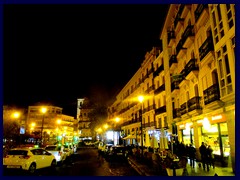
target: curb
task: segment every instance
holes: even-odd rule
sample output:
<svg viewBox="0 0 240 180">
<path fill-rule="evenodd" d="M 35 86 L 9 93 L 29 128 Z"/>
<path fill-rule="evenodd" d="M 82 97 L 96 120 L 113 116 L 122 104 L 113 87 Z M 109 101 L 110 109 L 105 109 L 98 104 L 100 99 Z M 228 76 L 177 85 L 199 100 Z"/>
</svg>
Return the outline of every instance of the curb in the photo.
<svg viewBox="0 0 240 180">
<path fill-rule="evenodd" d="M 128 163 L 140 174 L 138 175 L 145 176 L 155 176 L 152 174 L 150 174 L 143 169 L 145 169 L 144 165 L 140 165 L 137 163 L 132 159 L 128 157 L 127 160 L 128 158 Z"/>
</svg>

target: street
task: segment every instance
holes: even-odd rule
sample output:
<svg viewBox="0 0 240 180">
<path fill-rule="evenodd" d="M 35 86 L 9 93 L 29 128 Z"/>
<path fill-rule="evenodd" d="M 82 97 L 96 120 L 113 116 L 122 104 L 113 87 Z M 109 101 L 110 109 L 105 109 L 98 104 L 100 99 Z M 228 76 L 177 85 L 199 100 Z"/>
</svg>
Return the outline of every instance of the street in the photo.
<svg viewBox="0 0 240 180">
<path fill-rule="evenodd" d="M 73 154 L 72 157 L 71 161 L 66 162 L 60 166 L 56 167 L 56 171 L 53 171 L 48 168 L 42 169 L 37 171 L 35 175 L 38 176 L 139 176 L 137 172 L 126 162 L 119 161 L 117 162 L 108 162 L 103 158 L 98 158 L 98 156 L 97 149 L 93 148 L 82 148 L 77 151 L 77 153 Z M 7 171 L 7 172 L 3 171 L 3 175 L 8 176 L 25 176 L 30 175 L 26 172 L 19 171 L 13 173 L 12 169 Z"/>
</svg>

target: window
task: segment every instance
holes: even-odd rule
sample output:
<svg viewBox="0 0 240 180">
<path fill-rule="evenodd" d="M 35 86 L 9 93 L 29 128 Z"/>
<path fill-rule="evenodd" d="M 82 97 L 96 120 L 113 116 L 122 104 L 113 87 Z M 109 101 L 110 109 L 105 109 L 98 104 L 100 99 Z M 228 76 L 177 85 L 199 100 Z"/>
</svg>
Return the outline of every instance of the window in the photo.
<svg viewBox="0 0 240 180">
<path fill-rule="evenodd" d="M 234 36 L 231 40 L 232 48 L 234 59 L 234 65 L 235 63 L 235 38 Z"/>
<path fill-rule="evenodd" d="M 162 128 L 162 123 L 161 118 L 158 118 L 158 123 L 160 128 Z"/>
<path fill-rule="evenodd" d="M 229 61 L 228 56 L 227 49 L 226 45 L 222 47 L 220 51 L 217 52 L 217 56 L 219 69 L 220 83 L 220 88 L 221 96 L 223 97 L 233 92 L 232 83 L 232 81 L 230 71 Z"/>
<path fill-rule="evenodd" d="M 233 16 L 234 10 L 235 9 L 230 7 L 233 5 L 229 4 L 226 4 L 227 15 L 227 19 L 229 28 L 230 30 L 234 25 Z"/>
<path fill-rule="evenodd" d="M 219 3 L 218 5 L 216 5 L 213 9 L 211 13 L 212 14 L 213 24 L 213 34 L 215 41 L 215 43 L 218 43 L 219 41 L 224 35 L 223 23 L 222 18 L 221 11 Z"/>
<path fill-rule="evenodd" d="M 167 121 L 167 117 L 165 115 L 164 117 L 164 127 L 168 127 Z"/>
</svg>

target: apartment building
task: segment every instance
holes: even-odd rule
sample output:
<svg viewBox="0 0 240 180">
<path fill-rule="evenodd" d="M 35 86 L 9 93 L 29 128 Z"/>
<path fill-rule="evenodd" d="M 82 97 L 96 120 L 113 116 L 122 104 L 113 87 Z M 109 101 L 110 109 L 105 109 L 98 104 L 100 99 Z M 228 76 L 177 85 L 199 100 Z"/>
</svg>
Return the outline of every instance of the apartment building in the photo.
<svg viewBox="0 0 240 180">
<path fill-rule="evenodd" d="M 80 140 L 88 139 L 92 139 L 92 134 L 90 126 L 91 121 L 90 116 L 90 114 L 92 110 L 91 106 L 90 106 L 88 98 L 81 98 L 77 99 L 77 112 L 78 130 L 78 134 L 80 138 Z"/>
<path fill-rule="evenodd" d="M 74 127 L 76 126 L 76 121 L 74 117 L 62 114 L 62 110 L 63 108 L 55 106 L 29 106 L 28 109 L 27 119 L 26 126 L 27 131 L 36 139 L 40 139 L 42 138 L 43 143 L 46 144 L 51 144 L 57 142 L 65 143 L 66 142 L 72 142 L 74 137 L 76 134 Z M 45 108 L 44 112 L 43 113 L 42 109 Z"/>
<path fill-rule="evenodd" d="M 143 137 L 144 146 L 156 147 L 154 141 L 158 142 L 157 146 L 161 149 L 167 148 L 166 141 L 174 140 L 188 144 L 192 143 L 198 149 L 202 142 L 212 146 L 214 150 L 214 154 L 217 161 L 221 162 L 223 166 L 232 166 L 235 172 L 235 4 L 170 4 L 160 37 L 161 45 L 153 47 L 151 51 L 146 53 L 145 59 L 138 70 L 116 97 L 116 101 L 109 108 L 109 118 L 116 116 L 121 117 L 122 138 L 125 139 L 127 144 L 137 144 L 141 145 L 141 137 Z M 144 95 L 144 102 L 137 101 L 138 95 Z M 142 125 L 143 131 L 139 131 Z"/>
</svg>

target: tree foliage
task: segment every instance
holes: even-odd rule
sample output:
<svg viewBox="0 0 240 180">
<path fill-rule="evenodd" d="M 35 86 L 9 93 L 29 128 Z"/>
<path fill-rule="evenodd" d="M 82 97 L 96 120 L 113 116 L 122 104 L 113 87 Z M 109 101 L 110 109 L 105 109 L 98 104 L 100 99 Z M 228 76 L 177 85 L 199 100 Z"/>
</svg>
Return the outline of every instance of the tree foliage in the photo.
<svg viewBox="0 0 240 180">
<path fill-rule="evenodd" d="M 13 116 L 14 110 L 10 108 L 3 110 L 3 137 L 6 138 L 11 139 L 17 137 L 15 136 L 19 136 L 20 123 L 19 119 L 15 119 Z"/>
<path fill-rule="evenodd" d="M 82 107 L 85 108 L 91 108 L 91 113 L 89 114 L 90 122 L 91 120 L 90 127 L 91 130 L 93 136 L 95 132 L 95 129 L 99 126 L 103 125 L 104 123 L 107 119 L 108 114 L 107 113 L 107 104 L 106 100 L 109 98 L 107 98 L 105 92 L 104 94 L 104 90 L 99 89 L 95 89 L 95 91 L 92 90 L 91 94 L 89 98 L 85 98 L 85 100 Z"/>
</svg>

